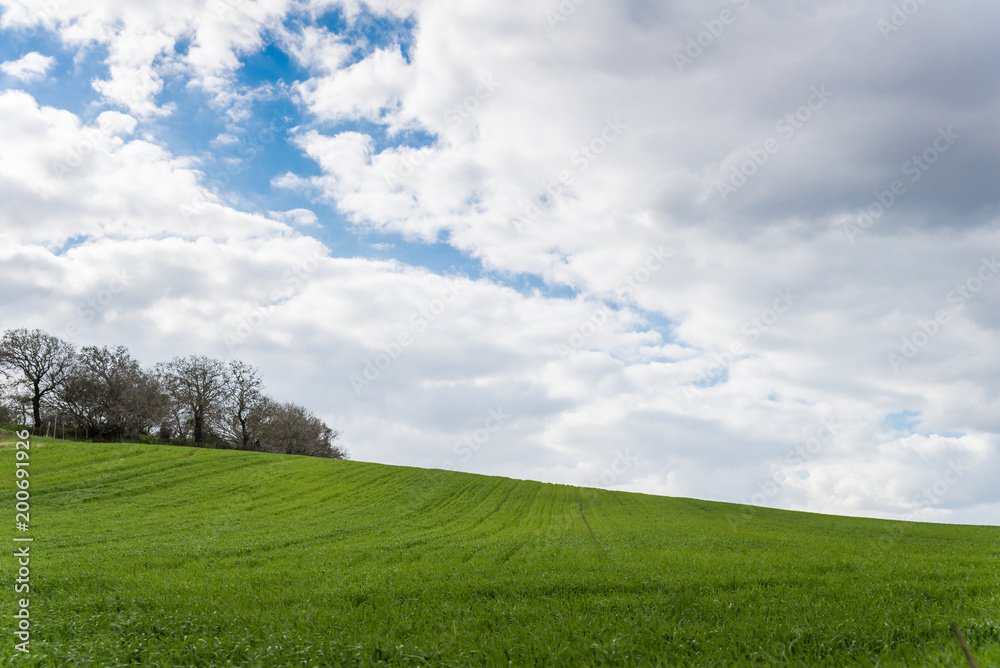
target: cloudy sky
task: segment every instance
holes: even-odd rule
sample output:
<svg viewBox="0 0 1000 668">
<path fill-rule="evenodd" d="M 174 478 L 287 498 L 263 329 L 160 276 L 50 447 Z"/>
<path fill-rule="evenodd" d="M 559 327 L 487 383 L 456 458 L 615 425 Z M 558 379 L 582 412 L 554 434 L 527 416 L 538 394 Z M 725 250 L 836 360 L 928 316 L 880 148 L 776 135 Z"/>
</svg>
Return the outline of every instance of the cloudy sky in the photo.
<svg viewBox="0 0 1000 668">
<path fill-rule="evenodd" d="M 0 328 L 40 327 L 80 345 L 126 344 L 146 364 L 193 352 L 260 365 L 272 394 L 307 405 L 339 430 L 354 459 L 833 513 L 957 522 L 1000 523 L 1000 183 L 1000 5 L 990 0 L 528 0 L 503 3 L 359 0 L 0 0 Z"/>
</svg>

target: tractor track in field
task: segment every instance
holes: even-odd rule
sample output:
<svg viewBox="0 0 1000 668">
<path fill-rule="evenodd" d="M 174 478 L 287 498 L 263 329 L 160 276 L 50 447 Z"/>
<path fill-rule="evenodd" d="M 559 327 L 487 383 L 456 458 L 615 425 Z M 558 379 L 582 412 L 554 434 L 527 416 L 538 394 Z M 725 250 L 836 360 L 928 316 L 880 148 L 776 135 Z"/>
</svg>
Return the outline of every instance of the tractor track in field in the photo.
<svg viewBox="0 0 1000 668">
<path fill-rule="evenodd" d="M 519 486 L 522 481 L 518 480 L 515 484 L 507 493 L 494 512 L 499 511 L 507 501 L 510 496 L 515 489 Z"/>
<path fill-rule="evenodd" d="M 587 528 L 591 538 L 595 545 L 601 548 L 603 547 L 597 538 L 595 533 L 592 528 L 586 516 L 582 504 L 580 507 L 580 513 L 581 517 Z"/>
</svg>

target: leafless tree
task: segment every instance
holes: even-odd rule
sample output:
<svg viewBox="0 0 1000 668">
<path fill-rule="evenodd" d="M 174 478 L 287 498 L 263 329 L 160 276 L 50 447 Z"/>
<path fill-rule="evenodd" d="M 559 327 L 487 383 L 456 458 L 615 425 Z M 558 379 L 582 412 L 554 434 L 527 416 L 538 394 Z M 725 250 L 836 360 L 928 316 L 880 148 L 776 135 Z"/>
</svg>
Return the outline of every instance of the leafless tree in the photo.
<svg viewBox="0 0 1000 668">
<path fill-rule="evenodd" d="M 204 447 L 211 428 L 220 418 L 229 393 L 226 365 L 221 361 L 203 356 L 189 356 L 184 358 L 178 357 L 169 362 L 157 364 L 156 374 L 166 395 L 172 400 L 193 423 L 193 436 L 196 447 Z"/>
<path fill-rule="evenodd" d="M 88 434 L 99 438 L 105 430 L 106 414 L 103 406 L 105 402 L 103 389 L 97 380 L 75 370 L 69 376 L 57 395 L 59 408 L 81 429 Z"/>
<path fill-rule="evenodd" d="M 335 443 L 340 433 L 331 429 L 310 411 L 305 408 L 292 403 L 279 403 L 269 398 L 265 397 L 251 415 L 250 424 L 255 437 L 254 444 L 256 449 L 266 452 L 303 455 L 329 458 L 346 459 L 348 455 L 346 450 Z"/>
<path fill-rule="evenodd" d="M 160 426 L 159 433 L 160 437 L 166 440 L 176 439 L 181 441 L 185 441 L 191 437 L 191 430 L 192 424 L 188 416 L 186 409 L 168 397 L 165 412 L 165 416 Z"/>
<path fill-rule="evenodd" d="M 84 347 L 78 354 L 72 371 L 58 395 L 60 407 L 80 426 L 100 437 L 123 437 L 130 434 L 148 434 L 153 426 L 161 422 L 166 412 L 166 399 L 159 390 L 159 382 L 150 374 L 145 372 L 124 346 L 113 348 Z"/>
<path fill-rule="evenodd" d="M 106 437 L 148 434 L 158 424 L 161 438 L 192 438 L 197 446 L 204 447 L 210 440 L 247 450 L 347 459 L 347 451 L 336 443 L 339 435 L 309 410 L 294 403 L 280 403 L 264 395 L 259 369 L 238 360 L 227 363 L 202 356 L 177 357 L 147 373 L 125 347 L 84 347 L 78 354 L 72 345 L 40 330 L 19 329 L 6 331 L 0 341 L 0 425 L 30 409 L 36 433 L 40 433 L 43 423 L 42 409 L 58 410 L 67 420 L 99 437 Z"/>
<path fill-rule="evenodd" d="M 6 331 L 0 343 L 0 369 L 15 386 L 30 397 L 34 430 L 36 434 L 41 432 L 42 423 L 41 414 L 42 402 L 62 387 L 72 369 L 76 350 L 73 345 L 39 330 L 16 329 Z"/>
<path fill-rule="evenodd" d="M 0 426 L 13 423 L 16 421 L 16 410 L 5 401 L 0 402 Z"/>
<path fill-rule="evenodd" d="M 259 406 L 263 398 L 263 384 L 258 369 L 239 360 L 232 360 L 228 366 L 228 400 L 226 404 L 224 424 L 229 439 L 237 449 L 246 450 L 253 449 L 254 429 L 252 418 L 253 413 Z"/>
<path fill-rule="evenodd" d="M 3 416 L 0 423 L 4 424 L 8 423 L 20 425 L 26 424 L 28 416 L 31 412 L 31 399 L 23 387 L 20 387 L 0 369 L 0 412 Z"/>
</svg>

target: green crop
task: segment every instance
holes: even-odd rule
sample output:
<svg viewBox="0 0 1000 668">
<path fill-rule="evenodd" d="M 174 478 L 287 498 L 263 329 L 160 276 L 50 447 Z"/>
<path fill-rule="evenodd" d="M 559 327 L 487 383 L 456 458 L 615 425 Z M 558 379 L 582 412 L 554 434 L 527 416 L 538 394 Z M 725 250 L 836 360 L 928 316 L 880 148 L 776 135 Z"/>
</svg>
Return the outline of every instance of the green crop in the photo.
<svg viewBox="0 0 1000 668">
<path fill-rule="evenodd" d="M 753 665 L 965 666 L 965 660 L 948 624 L 957 620 L 981 666 L 1000 666 L 1000 529 L 845 518 L 357 462 L 152 445 L 88 444 L 36 439 L 31 452 L 31 654 L 15 651 L 13 586 L 4 586 L 5 625 L 0 652 L 10 665 L 39 666 L 561 666 Z M 14 453 L 9 443 L 0 453 L 0 475 L 7 514 L 0 539 L 14 546 Z M 5 583 L 15 580 L 15 559 L 0 560 Z"/>
</svg>

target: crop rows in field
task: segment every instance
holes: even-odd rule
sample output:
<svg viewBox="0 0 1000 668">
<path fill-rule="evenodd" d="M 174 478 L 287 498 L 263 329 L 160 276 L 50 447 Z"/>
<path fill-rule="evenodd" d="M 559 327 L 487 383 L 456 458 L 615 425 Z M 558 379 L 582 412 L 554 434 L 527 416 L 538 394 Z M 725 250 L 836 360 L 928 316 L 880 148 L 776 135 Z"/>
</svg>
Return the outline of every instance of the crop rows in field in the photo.
<svg viewBox="0 0 1000 668">
<path fill-rule="evenodd" d="M 782 664 L 907 665 L 933 660 L 942 665 L 963 665 L 946 623 L 957 618 L 984 661 L 998 661 L 997 529 L 897 523 L 803 514 L 446 472 L 332 460 L 158 446 L 49 443 L 33 454 L 33 483 L 39 491 L 32 524 L 37 546 L 34 654 L 24 665 L 135 665 L 191 666 L 380 665 L 678 665 Z M 1 451 L 4 470 L 11 469 L 11 451 Z"/>
</svg>

